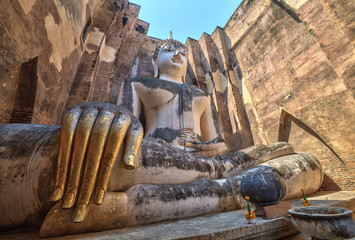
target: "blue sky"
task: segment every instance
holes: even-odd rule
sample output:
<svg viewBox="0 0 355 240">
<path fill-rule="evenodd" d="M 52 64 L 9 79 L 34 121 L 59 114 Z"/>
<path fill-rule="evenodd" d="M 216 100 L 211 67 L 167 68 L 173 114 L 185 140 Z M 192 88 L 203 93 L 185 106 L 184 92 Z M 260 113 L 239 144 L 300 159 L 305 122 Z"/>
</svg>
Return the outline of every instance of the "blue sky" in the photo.
<svg viewBox="0 0 355 240">
<path fill-rule="evenodd" d="M 204 32 L 211 34 L 217 26 L 223 27 L 240 4 L 241 0 L 222 0 L 218 1 L 214 0 L 130 0 L 130 2 L 137 4 L 141 6 L 140 12 L 138 18 L 149 23 L 150 24 L 148 34 L 150 36 L 162 39 L 168 38 L 170 28 L 172 29 L 174 39 L 178 40 L 184 43 L 188 37 L 198 40 Z"/>
</svg>

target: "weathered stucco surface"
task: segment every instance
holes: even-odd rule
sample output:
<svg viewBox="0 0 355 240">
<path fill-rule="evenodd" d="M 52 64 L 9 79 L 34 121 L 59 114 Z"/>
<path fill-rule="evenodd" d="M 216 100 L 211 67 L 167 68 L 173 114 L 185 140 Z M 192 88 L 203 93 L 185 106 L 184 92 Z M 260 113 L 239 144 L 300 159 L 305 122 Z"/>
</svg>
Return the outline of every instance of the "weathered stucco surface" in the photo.
<svg viewBox="0 0 355 240">
<path fill-rule="evenodd" d="M 341 189 L 354 190 L 355 126 L 355 114 L 354 87 L 355 79 L 354 34 L 355 3 L 350 1 L 316 0 L 305 0 L 301 1 L 291 0 L 264 0 L 260 1 L 244 1 L 239 7 L 223 29 L 230 40 L 230 47 L 235 54 L 242 76 L 241 82 L 243 86 L 240 90 L 250 125 L 254 141 L 258 143 L 269 143 L 277 141 L 280 114 L 283 109 L 307 125 L 321 137 L 339 156 L 344 161 L 345 165 L 323 144 L 311 135 L 293 123 L 291 127 L 289 142 L 299 151 L 305 151 L 315 154 L 322 162 L 329 179 L 329 184 L 324 184 L 323 188 L 329 188 L 335 182 Z"/>
<path fill-rule="evenodd" d="M 285 111 L 312 129 L 341 159 L 343 163 L 322 143 L 302 128 L 293 123 L 285 130 L 289 130 L 289 141 L 297 151 L 310 152 L 319 158 L 325 169 L 324 189 L 335 189 L 354 190 L 355 164 L 355 59 L 354 55 L 355 23 L 355 1 L 323 0 L 244 0 L 223 28 L 217 26 L 211 35 L 204 33 L 199 40 L 188 38 L 186 42 L 189 63 L 186 81 L 197 85 L 212 95 L 227 145 L 231 151 L 247 147 L 259 143 L 269 144 L 277 141 L 281 112 Z M 19 122 L 28 122 L 44 124 L 59 124 L 64 109 L 81 102 L 94 101 L 116 103 L 122 82 L 129 77 L 153 77 L 151 60 L 156 44 L 161 40 L 147 36 L 149 24 L 138 19 L 140 7 L 125 0 L 79 1 L 52 0 L 44 1 L 5 0 L 0 3 L 1 38 L 0 45 L 0 123 Z"/>
<path fill-rule="evenodd" d="M 1 93 L 12 91 L 13 98 L 4 98 L 7 94 L 0 94 L 1 107 L 0 114 L 1 123 L 10 122 L 11 118 L 18 122 L 24 121 L 28 122 L 52 124 L 58 123 L 62 112 L 75 71 L 82 52 L 81 39 L 82 31 L 88 21 L 101 5 L 101 1 L 77 1 L 73 2 L 61 0 L 37 1 L 5 1 L 0 2 L 1 35 L 0 50 L 1 48 L 0 68 L 5 71 L 15 72 L 1 76 Z M 17 104 L 16 95 L 20 95 L 31 91 L 36 98 L 29 111 L 19 112 L 14 116 L 13 106 Z M 36 82 L 32 87 L 27 84 L 18 84 L 23 79 L 15 73 L 17 69 L 21 69 L 24 64 L 35 58 L 39 58 L 33 65 L 32 76 L 26 75 Z"/>
</svg>

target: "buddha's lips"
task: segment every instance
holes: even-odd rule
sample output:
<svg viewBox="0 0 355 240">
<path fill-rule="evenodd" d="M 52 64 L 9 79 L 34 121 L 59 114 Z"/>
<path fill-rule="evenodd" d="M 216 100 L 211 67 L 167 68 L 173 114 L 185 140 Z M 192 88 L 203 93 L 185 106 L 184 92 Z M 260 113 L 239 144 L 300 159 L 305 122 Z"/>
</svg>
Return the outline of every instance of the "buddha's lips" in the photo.
<svg viewBox="0 0 355 240">
<path fill-rule="evenodd" d="M 184 62 L 179 58 L 171 58 L 171 59 L 174 63 L 178 63 L 182 64 Z"/>
</svg>

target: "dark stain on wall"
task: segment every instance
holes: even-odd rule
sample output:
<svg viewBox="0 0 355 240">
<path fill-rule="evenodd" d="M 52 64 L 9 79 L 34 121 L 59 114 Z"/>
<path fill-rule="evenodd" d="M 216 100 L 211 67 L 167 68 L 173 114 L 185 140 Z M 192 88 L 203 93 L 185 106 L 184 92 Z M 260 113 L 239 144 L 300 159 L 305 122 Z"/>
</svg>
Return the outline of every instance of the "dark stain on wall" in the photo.
<svg viewBox="0 0 355 240">
<path fill-rule="evenodd" d="M 81 25 L 82 21 L 82 19 L 83 5 L 81 0 L 74 0 L 76 1 L 68 0 L 58 0 L 60 4 L 65 10 L 66 14 L 69 19 L 73 21 L 73 23 L 77 25 Z"/>
<path fill-rule="evenodd" d="M 14 105 L 10 121 L 10 123 L 31 123 L 33 114 L 35 101 L 37 92 L 37 69 L 38 57 L 36 57 L 22 64 L 21 64 L 19 76 L 19 80 L 16 92 Z"/>
</svg>

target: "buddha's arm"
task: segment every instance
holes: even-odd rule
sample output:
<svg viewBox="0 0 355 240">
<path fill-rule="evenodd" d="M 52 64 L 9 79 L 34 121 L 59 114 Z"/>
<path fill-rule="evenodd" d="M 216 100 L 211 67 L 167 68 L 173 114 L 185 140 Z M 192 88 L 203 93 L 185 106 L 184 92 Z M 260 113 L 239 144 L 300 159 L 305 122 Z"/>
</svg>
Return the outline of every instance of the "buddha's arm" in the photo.
<svg viewBox="0 0 355 240">
<path fill-rule="evenodd" d="M 123 107 L 130 112 L 138 119 L 139 119 L 141 111 L 141 108 L 142 104 L 137 92 L 132 81 L 134 81 L 131 79 L 126 79 L 123 84 L 122 88 L 121 88 L 117 104 L 118 105 Z"/>
<path fill-rule="evenodd" d="M 203 142 L 186 142 L 186 146 L 200 150 L 199 154 L 201 154 L 210 157 L 220 154 L 224 153 L 228 150 L 222 135 L 219 123 L 218 116 L 209 97 L 209 103 L 204 111 L 201 116 L 200 125 Z"/>
<path fill-rule="evenodd" d="M 73 218 L 73 222 L 80 222 L 84 220 L 89 202 L 95 191 L 94 199 L 94 203 L 101 204 L 108 186 L 112 168 L 118 156 L 124 139 L 125 139 L 125 149 L 123 157 L 124 166 L 128 169 L 133 169 L 135 166 L 135 161 L 143 136 L 143 130 L 139 121 L 123 108 L 112 104 L 98 103 L 83 103 L 74 106 L 67 111 L 63 119 L 55 189 L 52 196 L 52 201 L 57 201 L 63 198 L 62 208 L 71 208 L 75 205 L 75 210 Z"/>
</svg>

